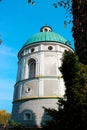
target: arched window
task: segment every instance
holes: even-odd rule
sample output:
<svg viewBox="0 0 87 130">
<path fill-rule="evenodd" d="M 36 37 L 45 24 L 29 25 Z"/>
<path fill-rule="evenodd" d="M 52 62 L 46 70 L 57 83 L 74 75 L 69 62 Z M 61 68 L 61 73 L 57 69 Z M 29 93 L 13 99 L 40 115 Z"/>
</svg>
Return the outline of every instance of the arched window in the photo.
<svg viewBox="0 0 87 130">
<path fill-rule="evenodd" d="M 34 59 L 30 59 L 29 62 L 28 67 L 29 65 L 28 69 L 29 67 L 29 78 L 34 78 L 35 77 L 36 67 L 36 61 Z"/>
<path fill-rule="evenodd" d="M 24 115 L 24 120 L 32 120 L 32 113 L 30 112 L 25 112 Z"/>
</svg>

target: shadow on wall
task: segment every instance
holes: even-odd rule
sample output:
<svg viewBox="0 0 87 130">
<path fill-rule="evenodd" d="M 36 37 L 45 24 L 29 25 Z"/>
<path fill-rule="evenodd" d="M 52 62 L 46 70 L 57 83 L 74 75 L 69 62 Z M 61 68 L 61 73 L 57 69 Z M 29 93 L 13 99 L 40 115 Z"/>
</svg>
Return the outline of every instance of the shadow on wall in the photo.
<svg viewBox="0 0 87 130">
<path fill-rule="evenodd" d="M 52 119 L 52 117 L 48 115 L 48 113 L 45 109 L 45 107 L 42 107 L 43 110 L 44 108 L 44 113 L 42 117 L 41 125 L 42 129 L 44 125 L 45 126 L 47 121 L 53 120 Z"/>
</svg>

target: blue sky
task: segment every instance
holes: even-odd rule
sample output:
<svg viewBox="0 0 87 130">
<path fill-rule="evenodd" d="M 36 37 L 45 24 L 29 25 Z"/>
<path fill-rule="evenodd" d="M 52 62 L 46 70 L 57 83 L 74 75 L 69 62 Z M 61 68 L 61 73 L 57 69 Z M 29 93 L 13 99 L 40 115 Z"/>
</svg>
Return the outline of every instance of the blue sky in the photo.
<svg viewBox="0 0 87 130">
<path fill-rule="evenodd" d="M 17 55 L 18 51 L 19 51 L 28 38 L 34 34 L 35 33 L 39 32 L 40 28 L 46 24 L 52 27 L 53 31 L 60 34 L 61 35 L 71 42 L 72 48 L 73 46 L 73 42 L 72 33 L 71 31 L 72 25 L 68 25 L 67 28 L 64 28 L 65 13 L 66 13 L 64 9 L 59 7 L 58 8 L 54 8 L 52 5 L 53 2 L 57 0 L 35 0 L 36 2 L 36 4 L 34 6 L 30 4 L 27 3 L 27 0 L 2 0 L 2 2 L 0 2 L 0 37 L 2 40 L 3 41 L 1 45 L 0 46 L 0 110 L 1 110 L 5 109 L 7 112 L 11 112 L 12 110 L 12 104 L 13 96 L 14 86 L 16 82 L 17 68 L 17 60 L 18 62 Z"/>
</svg>

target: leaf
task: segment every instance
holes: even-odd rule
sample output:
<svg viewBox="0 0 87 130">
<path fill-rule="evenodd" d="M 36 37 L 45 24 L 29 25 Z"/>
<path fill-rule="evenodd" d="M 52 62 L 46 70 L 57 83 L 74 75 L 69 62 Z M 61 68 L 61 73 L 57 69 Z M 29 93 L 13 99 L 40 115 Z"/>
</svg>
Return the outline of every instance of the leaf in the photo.
<svg viewBox="0 0 87 130">
<path fill-rule="evenodd" d="M 72 20 L 69 20 L 68 24 L 72 23 Z"/>
<path fill-rule="evenodd" d="M 62 6 L 62 3 L 60 3 L 60 6 Z"/>
<path fill-rule="evenodd" d="M 66 29 L 67 26 L 66 21 L 64 21 L 64 26 Z"/>
<path fill-rule="evenodd" d="M 64 8 L 66 8 L 66 5 L 64 5 Z"/>
<path fill-rule="evenodd" d="M 28 0 L 28 3 L 31 3 L 31 0 Z"/>
<path fill-rule="evenodd" d="M 55 8 L 57 8 L 57 5 L 55 5 Z"/>
<path fill-rule="evenodd" d="M 66 19 L 68 17 L 66 14 Z"/>
<path fill-rule="evenodd" d="M 55 3 L 52 5 L 56 8 L 57 8 L 57 4 Z"/>
<path fill-rule="evenodd" d="M 33 0 L 32 5 L 35 5 L 35 2 Z"/>
</svg>

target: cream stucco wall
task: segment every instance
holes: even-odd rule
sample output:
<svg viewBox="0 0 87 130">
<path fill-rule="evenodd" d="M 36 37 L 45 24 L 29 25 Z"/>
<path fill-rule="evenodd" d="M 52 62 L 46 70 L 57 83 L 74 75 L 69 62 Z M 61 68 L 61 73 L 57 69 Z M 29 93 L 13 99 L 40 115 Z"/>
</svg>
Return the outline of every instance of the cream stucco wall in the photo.
<svg viewBox="0 0 87 130">
<path fill-rule="evenodd" d="M 62 55 L 65 49 L 66 50 L 73 50 L 70 47 L 56 43 L 45 42 L 47 43 L 41 43 L 36 45 L 36 44 L 26 48 L 21 51 L 19 55 L 18 67 L 17 82 L 15 86 L 15 90 L 16 89 L 14 93 L 14 100 L 17 99 L 33 97 L 39 97 L 52 96 L 56 97 L 57 96 L 59 97 L 64 95 L 65 88 L 64 86 L 64 82 L 62 78 L 62 75 L 59 69 L 59 68 L 61 65 L 61 61 Z M 30 78 L 29 80 L 29 72 L 28 63 L 30 59 L 34 59 L 36 62 L 36 66 L 35 79 L 31 80 Z M 29 86 L 30 90 L 31 91 L 26 92 L 26 91 Z M 49 50 L 48 47 L 51 46 L 52 48 L 52 50 Z M 34 52 L 32 54 L 31 49 L 34 48 Z M 20 83 L 18 83 L 19 81 Z M 19 84 L 21 83 L 21 85 Z"/>
</svg>

